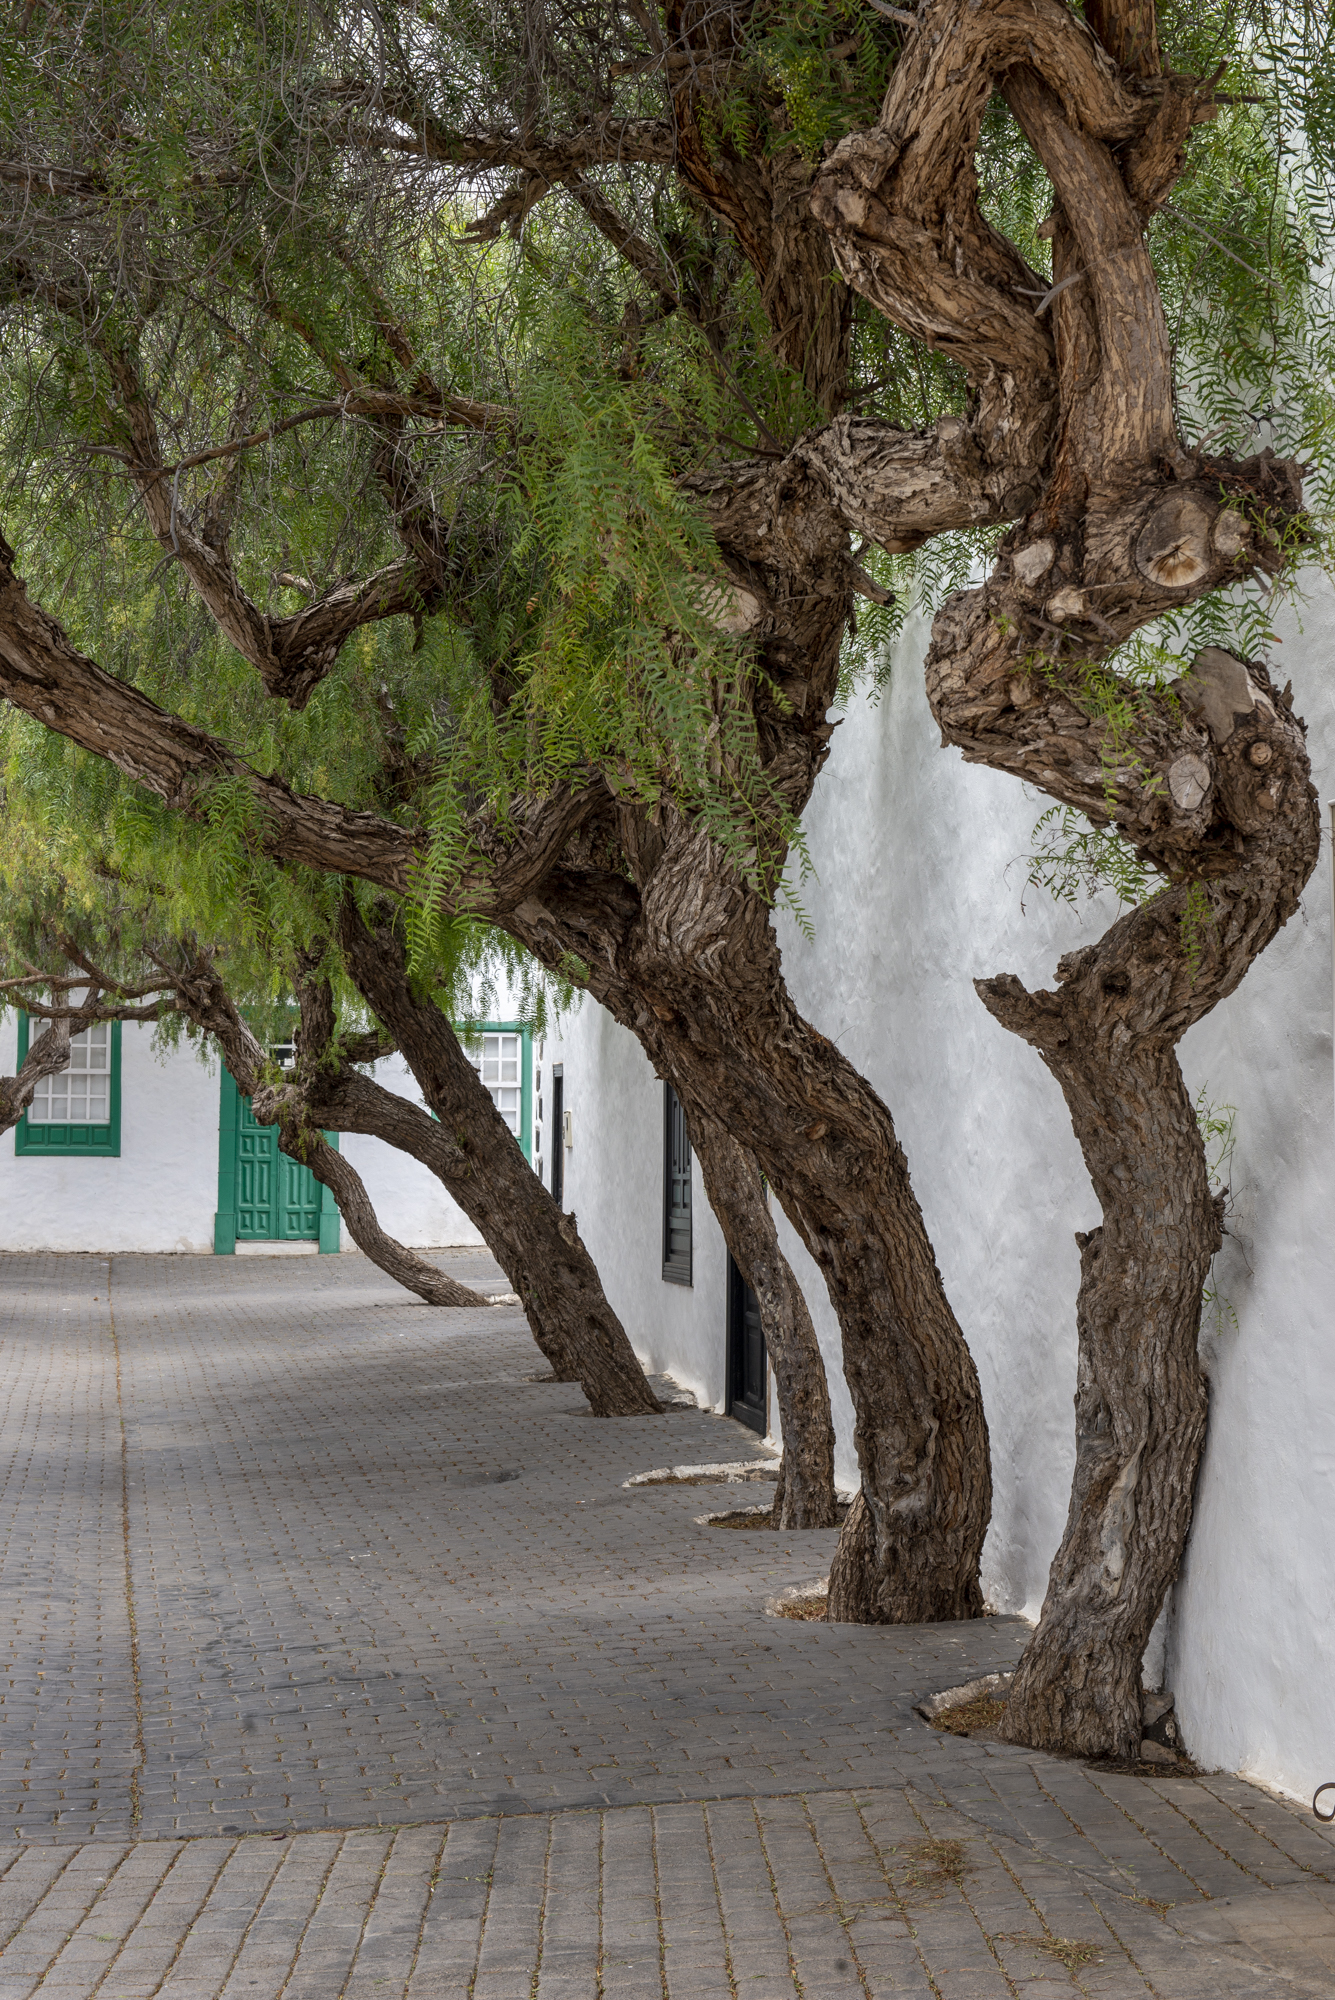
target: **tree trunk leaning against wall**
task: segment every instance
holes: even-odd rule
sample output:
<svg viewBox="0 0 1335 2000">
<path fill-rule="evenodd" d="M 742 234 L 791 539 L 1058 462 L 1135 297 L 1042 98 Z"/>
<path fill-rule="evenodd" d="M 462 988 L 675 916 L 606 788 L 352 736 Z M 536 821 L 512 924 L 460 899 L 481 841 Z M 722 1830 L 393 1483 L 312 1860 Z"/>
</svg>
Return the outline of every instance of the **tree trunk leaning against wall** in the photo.
<svg viewBox="0 0 1335 2000">
<path fill-rule="evenodd" d="M 719 1121 L 698 1113 L 689 1120 L 692 1148 L 700 1164 L 709 1204 L 722 1229 L 727 1247 L 758 1303 L 779 1400 L 783 1454 L 772 1519 L 776 1529 L 827 1528 L 835 1524 L 834 1433 L 823 1360 L 806 1301 L 780 1247 L 761 1174 L 752 1159 Z"/>
<path fill-rule="evenodd" d="M 1182 1033 L 1231 991 L 1297 904 L 1319 852 L 1319 814 L 1300 722 L 1264 671 L 1213 651 L 1199 659 L 1190 700 L 1209 704 L 1204 743 L 1210 778 L 1225 803 L 1215 818 L 1233 831 L 1199 898 L 1187 888 L 1170 889 L 1115 924 L 1100 942 L 1061 961 L 1058 992 L 1029 995 L 1012 976 L 979 982 L 979 994 L 996 1019 L 1034 1045 L 1060 1085 L 1103 1213 L 1102 1225 L 1080 1239 L 1082 1272 L 1078 1308 L 1077 1463 L 1067 1527 L 1054 1561 L 1040 1624 L 1016 1677 L 1002 1731 L 1018 1741 L 1134 1757 L 1141 1732 L 1140 1660 L 1186 1541 L 1206 1420 L 1206 1389 L 1197 1351 L 1203 1287 L 1221 1236 L 1222 1197 L 1212 1195 L 1198 1125 L 1174 1050 Z"/>
</svg>

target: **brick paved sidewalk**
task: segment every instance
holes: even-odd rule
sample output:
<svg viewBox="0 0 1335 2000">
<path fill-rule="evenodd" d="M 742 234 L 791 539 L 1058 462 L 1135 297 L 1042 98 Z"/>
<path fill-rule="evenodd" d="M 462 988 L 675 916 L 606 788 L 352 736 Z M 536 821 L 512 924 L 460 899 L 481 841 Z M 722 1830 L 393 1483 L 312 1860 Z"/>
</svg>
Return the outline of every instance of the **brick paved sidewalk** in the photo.
<svg viewBox="0 0 1335 2000">
<path fill-rule="evenodd" d="M 1147 1781 L 936 1734 L 911 1713 L 921 1695 L 1014 1661 L 1025 1633 L 1015 1620 L 894 1631 L 805 1624 L 765 1616 L 768 1596 L 827 1567 L 834 1536 L 702 1529 L 709 1488 L 623 1489 L 627 1476 L 656 1464 L 754 1455 L 750 1434 L 698 1412 L 597 1424 L 573 1388 L 529 1381 L 543 1366 L 519 1317 L 433 1310 L 407 1300 L 361 1259 L 29 1258 L 0 1257 L 0 1530 L 8 1648 L 0 1694 L 0 1887 L 0 1999 L 436 1996 L 499 2000 L 658 1996 L 935 1994 L 939 2000 L 1082 1992 L 1099 1997 L 1335 1995 L 1335 1844 L 1293 1809 L 1234 1779 Z M 460 1255 L 447 1268 L 489 1290 L 505 1283 L 484 1257 Z"/>
<path fill-rule="evenodd" d="M 1092 2000 L 1328 2000 L 1335 1987 L 1335 1897 L 1331 1847 L 1296 1815 L 1240 1785 L 1104 1779 L 1074 1767 L 1009 1759 L 982 1814 L 911 1786 L 480 1819 L 394 1829 L 17 1847 L 0 1879 L 1 2000 L 241 2000 L 596 2000 L 863 2000 L 899 1994 L 934 2000 L 1006 2000 L 1084 1994 Z"/>
</svg>

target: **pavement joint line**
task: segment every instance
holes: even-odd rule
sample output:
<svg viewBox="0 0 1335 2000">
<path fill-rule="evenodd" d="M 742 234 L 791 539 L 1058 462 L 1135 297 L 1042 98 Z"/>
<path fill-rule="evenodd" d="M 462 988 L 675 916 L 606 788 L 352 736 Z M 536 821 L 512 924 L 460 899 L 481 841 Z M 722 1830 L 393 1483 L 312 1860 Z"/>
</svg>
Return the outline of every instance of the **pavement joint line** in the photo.
<svg viewBox="0 0 1335 2000">
<path fill-rule="evenodd" d="M 774 1869 L 759 1808 L 761 1802 L 753 1798 L 751 1804 L 760 1850 L 768 1878 L 775 1911 L 786 1940 L 789 1972 L 798 2000 L 805 2000 L 805 1988 L 798 1974 L 791 1930 L 787 1916 L 782 1907 Z"/>
<path fill-rule="evenodd" d="M 1019 1990 L 1004 1966 L 993 1935 L 989 1933 L 970 1895 L 963 1874 L 956 1883 L 962 1901 L 973 1919 L 983 1940 L 1011 1996 L 1017 1996 Z M 991 1840 L 984 1842 L 988 1852 L 996 1859 L 1000 1859 Z M 1040 1916 L 1043 1931 L 1049 1938 L 1054 1936 L 1046 1921 Z"/>
<path fill-rule="evenodd" d="M 536 1920 L 536 1949 L 534 1967 L 530 1983 L 530 2000 L 537 2000 L 545 1942 L 545 1933 L 550 1885 L 551 1854 L 556 1816 L 552 1815 L 548 1820 L 547 1838 L 544 1848 L 541 1889 Z"/>
<path fill-rule="evenodd" d="M 1164 1995 L 1153 1983 L 1129 1945 L 1122 1937 L 1095 1896 L 1091 1894 L 1090 1901 L 1119 1948 L 1123 1953 L 1137 1975 L 1143 1982 L 1152 2000 L 1171 2000 L 1171 1996 Z"/>
<path fill-rule="evenodd" d="M 478 1929 L 478 1936 L 473 1965 L 467 1988 L 468 1995 L 471 2000 L 478 1980 L 485 1937 L 487 1916 L 489 1909 L 499 1847 L 501 1820 L 496 1820 L 496 1834 L 485 1883 L 485 1891 Z"/>
<path fill-rule="evenodd" d="M 64 1865 L 59 1869 L 26 1912 L 14 1923 L 13 1927 L 0 1941 L 0 1954 L 4 1951 L 23 1927 L 32 1911 L 56 1885 L 72 1864 L 82 1847 L 82 1843 L 71 1847 Z M 19 1863 L 34 1851 L 31 1846 L 18 1846 L 14 1862 Z"/>
<path fill-rule="evenodd" d="M 648 1818 L 650 1837 L 650 1856 L 653 1875 L 655 1916 L 659 1955 L 660 1974 L 664 2000 L 668 2000 L 667 1985 L 667 1944 L 663 1912 L 658 1837 L 658 1807 L 650 1804 Z"/>
<path fill-rule="evenodd" d="M 217 1989 L 220 1994 L 229 1981 L 263 1909 L 264 1904 L 275 1877 L 280 1871 L 285 1855 L 275 1855 L 274 1864 L 260 1890 L 259 1899 L 251 1911 L 232 1952 L 222 1979 Z M 200 1906 L 200 1915 L 206 1913 L 210 1904 L 206 1902 Z M 215 1882 L 210 1901 L 218 1886 Z"/>
<path fill-rule="evenodd" d="M 72 1938 L 93 1913 L 111 1883 L 134 1851 L 133 1847 L 127 1844 L 123 1853 L 111 1867 L 107 1876 L 96 1881 L 93 1894 L 80 1913 L 64 1932 L 39 1976 L 39 1985 Z"/>
<path fill-rule="evenodd" d="M 724 1953 L 725 1972 L 729 1982 L 731 2000 L 737 2000 L 738 1984 L 722 1903 L 722 1894 L 713 1839 L 713 1831 L 706 1802 L 699 1802 L 698 1806 L 704 1826 L 706 1848 L 709 1858 Z"/>
<path fill-rule="evenodd" d="M 448 1823 L 443 1830 L 435 1851 L 427 1884 L 413 1952 L 404 1984 L 405 1995 L 411 1990 L 421 1953 L 423 1942 L 450 1829 Z M 403 1829 L 396 1829 L 396 1840 L 398 1832 Z"/>
<path fill-rule="evenodd" d="M 958 1813 L 976 1827 L 989 1839 L 1008 1841 L 1037 1859 L 1053 1860 L 1030 1834 L 1026 1847 L 1018 1834 L 998 1831 L 964 1805 L 949 1797 L 938 1785 L 940 1803 Z M 1123 1865 L 1103 1853 L 1086 1830 L 1079 1826 L 1042 1784 L 1034 1766 L 1026 1765 L 1036 1787 L 1064 1817 L 1077 1835 L 1093 1845 L 1108 1869 L 1128 1882 L 1128 1887 L 1123 1890 L 1112 1888 L 1111 1893 L 1122 1895 L 1132 1902 L 1138 1899 L 1131 1878 Z M 1101 1879 L 1096 1871 L 1081 1863 L 1062 1859 L 1059 1865 L 1082 1877 L 1093 1887 L 1107 1893 L 1110 1885 Z M 1200 1893 L 1204 1893 L 1194 1879 L 1137 1825 L 1135 1830 Z M 1008 1803 L 997 1794 L 988 1777 L 989 1788 L 1003 1810 Z"/>
<path fill-rule="evenodd" d="M 1000 1842 L 994 1841 L 991 1847 L 999 1864 L 1006 1873 L 1042 1928 L 1050 1934 L 1050 1928 L 1039 1905 L 1029 1890 L 1025 1887 L 1004 1853 Z"/>
<path fill-rule="evenodd" d="M 597 2000 L 603 2000 L 604 1992 L 605 1933 L 604 1924 L 606 1873 L 605 1858 L 606 1812 L 601 1809 L 598 1813 L 598 1943 L 595 1970 Z"/>
<path fill-rule="evenodd" d="M 352 1982 L 378 1896 L 383 1885 L 400 1838 L 405 1830 L 401 1827 L 381 1830 L 388 1835 L 388 1842 L 379 1867 L 374 1888 L 367 1902 L 356 1946 L 350 1960 L 343 1990 Z"/>
<path fill-rule="evenodd" d="M 227 1851 L 220 1856 L 217 1867 L 209 1878 L 197 1905 L 197 1912 L 205 1908 L 235 1846 L 235 1841 L 227 1843 Z M 165 1968 L 153 1988 L 154 1995 L 160 1992 L 172 1972 L 191 1933 L 188 1926 L 181 1934 Z M 181 1858 L 187 1851 L 189 1843 L 182 1841 L 180 1849 L 163 1879 L 163 1884 Z M 104 1982 L 112 1968 L 108 1967 Z"/>
<path fill-rule="evenodd" d="M 810 1808 L 809 1797 L 803 1796 L 800 1802 L 804 1819 L 833 1900 L 837 1907 L 837 1917 L 844 1929 L 846 1944 L 867 2000 L 872 2000 L 871 1990 L 861 1956 L 857 1949 L 852 1930 L 853 1919 L 846 1917 L 847 1901 L 839 1892 L 821 1842 L 820 1835 Z"/>
<path fill-rule="evenodd" d="M 1152 1786 L 1154 1793 L 1189 1825 L 1195 1833 L 1218 1853 L 1238 1867 L 1262 1888 L 1267 1890 L 1270 1886 L 1253 1870 L 1226 1849 L 1195 1819 L 1179 1804 L 1177 1798 Z M 1208 1787 L 1202 1786 L 1202 1790 L 1212 1797 Z"/>
<path fill-rule="evenodd" d="M 1203 1774 L 1198 1781 L 1207 1792 L 1249 1832 L 1267 1841 L 1274 1848 L 1275 1853 L 1299 1868 L 1305 1873 L 1313 1875 L 1320 1879 L 1331 1879 L 1324 1876 L 1310 1864 L 1288 1855 L 1268 1831 L 1262 1826 L 1247 1818 L 1234 1801 L 1223 1797 L 1217 1789 L 1209 1783 L 1209 1774 Z M 1335 1851 L 1330 1857 L 1333 1874 L 1335 1872 Z"/>
<path fill-rule="evenodd" d="M 112 1287 L 114 1258 L 108 1254 L 106 1261 L 106 1298 L 108 1322 L 115 1363 L 115 1379 L 120 1447 L 122 1544 L 123 1548 L 125 1603 L 128 1627 L 129 1665 L 135 1712 L 135 1762 L 129 1781 L 131 1831 L 137 1832 L 142 1820 L 142 1773 L 147 1757 L 132 1560 L 129 1491 L 128 1444 L 122 1383 L 121 1357 Z"/>
<path fill-rule="evenodd" d="M 1117 1876 L 1127 1877 L 1127 1870 L 1101 1846 L 1093 1834 L 1079 1823 L 1061 1798 L 1044 1783 L 1036 1764 L 1028 1765 L 1036 1787 L 1055 1808 L 1077 1836 L 1087 1840 L 1109 1870 Z M 1175 1868 L 1202 1894 L 1208 1894 L 1189 1872 L 1173 1859 L 1162 1846 L 1143 1828 L 1137 1827 L 1140 1833 L 1162 1858 Z M 1116 1805 L 1085 1769 L 1082 1774 L 1091 1787 L 1111 1804 Z"/>
<path fill-rule="evenodd" d="M 903 1914 L 934 2000 L 945 2000 L 922 1946 L 909 1904 L 903 1890 L 896 1888 L 892 1881 L 891 1885 L 898 1897 Z M 905 1797 L 909 1810 L 917 1821 L 925 1838 L 929 1836 L 929 1828 L 914 1799 L 914 1787 L 910 1784 L 905 1790 Z M 887 1868 L 887 1880 L 891 1879 Z"/>
<path fill-rule="evenodd" d="M 313 1921 L 320 1908 L 331 1875 L 347 1846 L 347 1835 L 338 1839 L 317 1887 L 313 1901 L 302 1925 L 300 1934 L 293 1948 L 286 1972 L 278 1989 L 280 2000 L 294 1974 L 302 1945 Z M 269 1896 L 281 1882 L 284 1870 L 296 1850 L 294 1846 L 289 1846 L 282 1859 L 256 1912 L 256 1921 L 262 1920 L 263 1912 Z"/>
</svg>

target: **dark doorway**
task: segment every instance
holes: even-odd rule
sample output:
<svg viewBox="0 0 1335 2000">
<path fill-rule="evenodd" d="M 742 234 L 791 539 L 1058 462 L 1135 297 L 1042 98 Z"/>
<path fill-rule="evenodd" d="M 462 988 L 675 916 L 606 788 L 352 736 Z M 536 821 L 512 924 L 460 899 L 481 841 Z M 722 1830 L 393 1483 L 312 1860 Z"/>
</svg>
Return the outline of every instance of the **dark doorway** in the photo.
<svg viewBox="0 0 1335 2000">
<path fill-rule="evenodd" d="M 552 1066 L 551 1172 L 550 1186 L 552 1195 L 558 1207 L 563 1205 L 564 1167 L 564 1111 L 563 1066 Z"/>
<path fill-rule="evenodd" d="M 728 1413 L 763 1436 L 767 1431 L 767 1357 L 763 1327 L 757 1300 L 730 1253 L 727 1262 L 727 1355 Z"/>
</svg>

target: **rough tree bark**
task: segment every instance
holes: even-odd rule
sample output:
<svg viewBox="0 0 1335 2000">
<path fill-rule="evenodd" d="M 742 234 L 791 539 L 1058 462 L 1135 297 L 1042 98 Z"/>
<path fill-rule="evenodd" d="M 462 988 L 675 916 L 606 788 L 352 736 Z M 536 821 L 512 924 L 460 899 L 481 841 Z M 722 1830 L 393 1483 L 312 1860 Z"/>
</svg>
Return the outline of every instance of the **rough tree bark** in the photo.
<svg viewBox="0 0 1335 2000">
<path fill-rule="evenodd" d="M 722 1228 L 727 1246 L 758 1302 L 780 1405 L 783 1454 L 771 1523 L 778 1529 L 826 1528 L 835 1524 L 834 1435 L 824 1363 L 806 1302 L 779 1244 L 762 1177 L 752 1157 L 731 1136 L 723 1123 L 697 1112 L 689 1119 L 693 1152 L 699 1161 L 710 1205 Z"/>
<path fill-rule="evenodd" d="M 375 1015 L 394 1038 L 449 1143 L 454 1160 L 449 1191 L 479 1229 L 518 1294 L 536 1340 L 560 1380 L 580 1380 L 596 1416 L 656 1414 L 661 1410 L 620 1322 L 606 1298 L 595 1266 L 577 1233 L 574 1217 L 560 1210 L 530 1168 L 439 1008 L 414 994 L 403 951 L 387 921 L 368 928 L 350 901 L 344 902 L 338 938 L 348 972 Z"/>
<path fill-rule="evenodd" d="M 67 1016 L 52 1019 L 31 1044 L 25 1059 L 14 1077 L 0 1077 L 0 1134 L 5 1133 L 17 1124 L 31 1103 L 38 1086 L 46 1077 L 61 1072 L 69 1063 L 71 1036 L 81 1031 Z"/>
<path fill-rule="evenodd" d="M 998 979 L 984 997 L 996 1017 L 1035 1043 L 1064 1090 L 1105 1221 L 1080 1236 L 1081 1280 L 1077 1309 L 1076 1464 L 1066 1530 L 1053 1564 L 1039 1626 L 1015 1677 L 1001 1731 L 1012 1740 L 1091 1753 L 1138 1757 L 1142 1730 L 1140 1665 L 1155 1616 L 1174 1575 L 1190 1522 L 1194 1482 L 1206 1428 L 1206 1388 L 1197 1352 L 1202 1287 L 1221 1236 L 1191 1104 L 1167 1035 L 1118 1019 L 1101 989 L 1102 968 L 1077 977 L 1078 1000 L 1050 1015 Z M 1149 925 L 1145 956 L 1182 957 L 1171 912 Z M 1120 970 L 1125 962 L 1115 943 L 1104 963 Z"/>
<path fill-rule="evenodd" d="M 1235 986 L 1297 905 L 1320 848 L 1318 801 L 1308 779 L 1303 730 L 1263 671 L 1217 654 L 1201 660 L 1189 700 L 1205 696 L 1208 721 L 1198 748 L 1217 796 L 1211 831 L 1232 828 L 1233 866 L 1204 880 L 1204 904 L 1193 907 L 1187 887 L 1171 889 L 1117 923 L 1099 943 L 1060 962 L 1058 992 L 1030 995 L 1010 976 L 978 983 L 980 995 L 995 1017 L 1035 1046 L 1063 1090 L 1104 1217 L 1102 1226 L 1081 1237 L 1076 1469 L 1066 1530 L 1053 1564 L 1040 1623 L 1013 1684 L 1001 1730 L 1013 1740 L 1093 1754 L 1138 1755 L 1141 1730 L 1140 1662 L 1155 1618 L 1178 1566 L 1190 1524 L 1194 1483 L 1206 1430 L 1206 1391 L 1197 1351 L 1202 1292 L 1221 1234 L 1221 1198 L 1212 1198 L 1199 1130 L 1174 1051 L 1181 1034 Z"/>
</svg>

